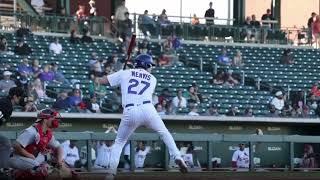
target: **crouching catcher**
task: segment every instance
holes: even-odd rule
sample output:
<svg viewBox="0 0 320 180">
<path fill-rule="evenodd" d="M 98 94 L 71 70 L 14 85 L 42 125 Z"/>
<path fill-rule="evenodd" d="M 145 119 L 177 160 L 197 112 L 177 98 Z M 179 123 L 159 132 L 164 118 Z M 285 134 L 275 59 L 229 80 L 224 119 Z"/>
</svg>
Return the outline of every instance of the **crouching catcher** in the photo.
<svg viewBox="0 0 320 180">
<path fill-rule="evenodd" d="M 76 177 L 74 173 L 66 166 L 62 159 L 63 155 L 63 151 L 59 142 L 55 138 L 53 134 L 53 130 L 59 127 L 59 123 L 61 118 L 60 114 L 58 112 L 51 109 L 43 109 L 38 113 L 36 122 L 31 126 L 23 131 L 18 137 L 16 141 L 13 146 L 13 153 L 9 161 L 10 166 L 14 169 L 13 173 L 14 179 L 27 179 L 40 180 L 48 178 L 54 174 L 55 179 Z M 56 172 L 58 173 L 51 173 Z"/>
</svg>

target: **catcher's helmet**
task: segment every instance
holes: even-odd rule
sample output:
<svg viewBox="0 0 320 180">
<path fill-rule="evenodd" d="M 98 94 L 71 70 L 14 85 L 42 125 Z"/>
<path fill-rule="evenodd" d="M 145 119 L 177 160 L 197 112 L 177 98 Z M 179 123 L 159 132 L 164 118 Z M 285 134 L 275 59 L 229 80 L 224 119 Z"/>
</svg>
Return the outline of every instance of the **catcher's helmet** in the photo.
<svg viewBox="0 0 320 180">
<path fill-rule="evenodd" d="M 60 113 L 57 111 L 47 108 L 40 110 L 37 115 L 37 121 L 35 122 L 38 122 L 44 119 L 48 119 L 53 117 L 57 119 L 60 119 L 61 117 Z"/>
<path fill-rule="evenodd" d="M 151 56 L 146 54 L 142 54 L 138 55 L 135 59 L 135 68 L 139 68 L 138 67 L 142 68 L 147 69 L 153 66 L 155 66 L 155 63 L 154 65 L 153 60 Z"/>
</svg>

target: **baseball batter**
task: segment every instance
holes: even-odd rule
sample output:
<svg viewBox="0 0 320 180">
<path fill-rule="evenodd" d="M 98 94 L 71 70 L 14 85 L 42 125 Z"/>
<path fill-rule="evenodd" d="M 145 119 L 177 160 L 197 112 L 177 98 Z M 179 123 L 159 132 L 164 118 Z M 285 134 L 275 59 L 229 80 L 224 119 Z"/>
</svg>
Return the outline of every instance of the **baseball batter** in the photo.
<svg viewBox="0 0 320 180">
<path fill-rule="evenodd" d="M 164 124 L 161 118 L 156 111 L 152 103 L 152 96 L 155 90 L 157 79 L 150 73 L 151 69 L 154 64 L 151 56 L 145 54 L 141 54 L 135 58 L 135 65 L 134 69 L 122 70 L 107 76 L 107 78 L 102 79 L 101 82 L 106 84 L 108 83 L 112 86 L 121 86 L 123 114 L 119 127 L 116 139 L 111 151 L 110 174 L 114 176 L 116 174 L 117 168 L 122 150 L 128 139 L 135 129 L 141 126 L 144 126 L 157 132 L 168 148 L 169 150 L 169 154 L 175 159 L 175 163 L 179 166 L 182 173 L 186 173 L 188 171 L 186 165 L 181 156 L 172 136 Z"/>
</svg>

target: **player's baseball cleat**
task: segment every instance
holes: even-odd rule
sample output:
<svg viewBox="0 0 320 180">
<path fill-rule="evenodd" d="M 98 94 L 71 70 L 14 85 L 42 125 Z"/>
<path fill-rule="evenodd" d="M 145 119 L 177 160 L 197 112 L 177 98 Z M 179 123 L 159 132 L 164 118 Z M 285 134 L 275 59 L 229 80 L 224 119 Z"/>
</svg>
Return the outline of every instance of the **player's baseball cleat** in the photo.
<svg viewBox="0 0 320 180">
<path fill-rule="evenodd" d="M 179 166 L 181 174 L 182 173 L 188 173 L 187 165 L 185 163 L 182 159 L 178 158 L 176 160 L 175 158 L 175 163 Z"/>
</svg>

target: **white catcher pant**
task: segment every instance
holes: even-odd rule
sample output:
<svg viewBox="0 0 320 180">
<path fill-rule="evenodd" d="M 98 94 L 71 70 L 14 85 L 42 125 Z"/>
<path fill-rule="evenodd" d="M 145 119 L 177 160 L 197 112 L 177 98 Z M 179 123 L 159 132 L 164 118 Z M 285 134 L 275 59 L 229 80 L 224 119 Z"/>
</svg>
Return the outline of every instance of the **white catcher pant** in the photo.
<svg viewBox="0 0 320 180">
<path fill-rule="evenodd" d="M 122 150 L 128 139 L 133 132 L 140 126 L 145 126 L 153 130 L 159 134 L 161 138 L 168 148 L 169 154 L 175 158 L 181 158 L 180 152 L 177 147 L 172 136 L 164 124 L 161 118 L 156 111 L 154 107 L 151 103 L 144 104 L 137 106 L 132 106 L 124 109 L 123 115 L 120 123 L 116 139 L 111 151 L 110 167 L 111 173 L 116 174 L 117 168 Z"/>
</svg>

